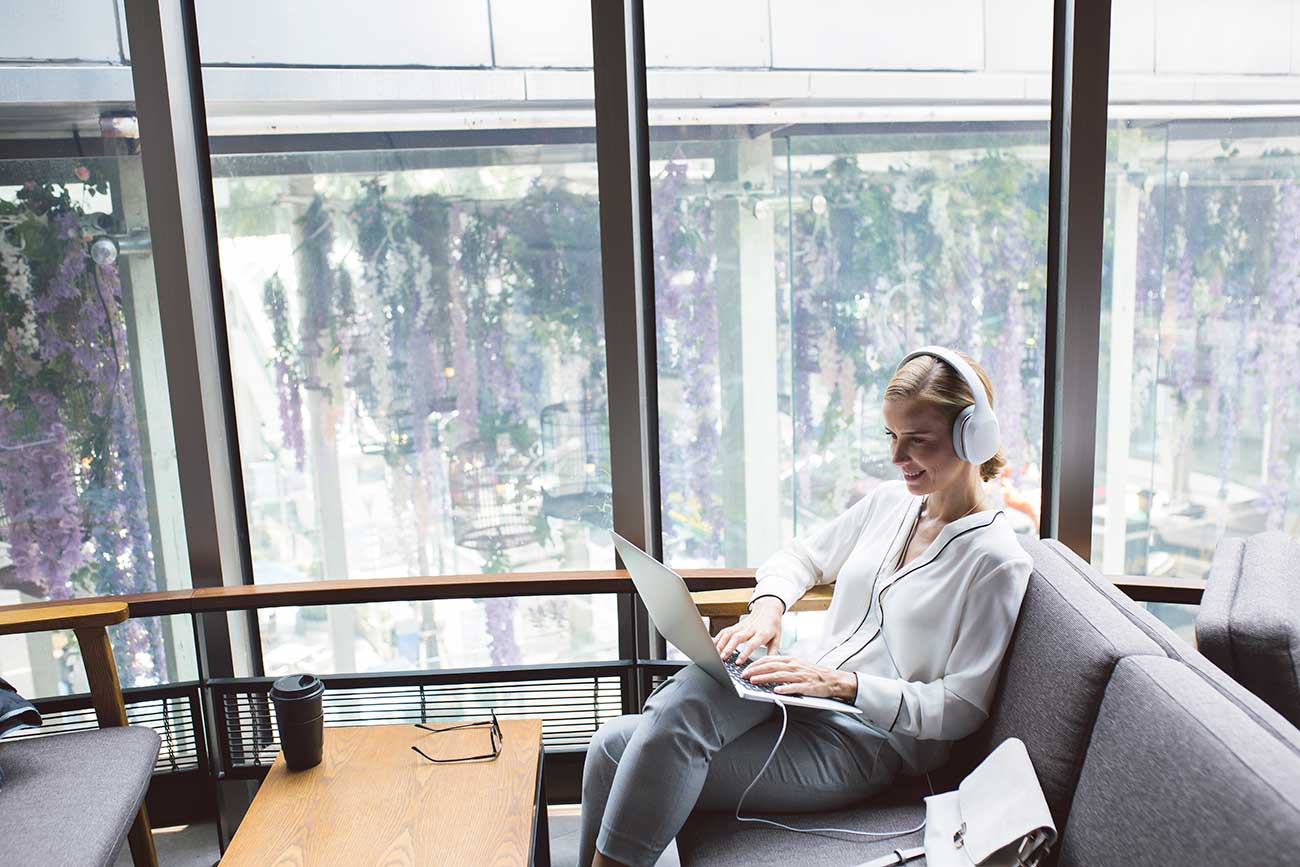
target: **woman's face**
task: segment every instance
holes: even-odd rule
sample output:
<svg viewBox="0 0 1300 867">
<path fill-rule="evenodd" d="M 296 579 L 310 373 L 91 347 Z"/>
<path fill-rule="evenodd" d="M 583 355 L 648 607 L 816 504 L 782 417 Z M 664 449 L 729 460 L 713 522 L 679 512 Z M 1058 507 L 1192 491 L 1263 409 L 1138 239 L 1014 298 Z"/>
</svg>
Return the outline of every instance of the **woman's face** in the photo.
<svg viewBox="0 0 1300 867">
<path fill-rule="evenodd" d="M 891 446 L 891 460 L 901 470 L 910 493 L 920 496 L 934 493 L 956 484 L 965 484 L 970 465 L 958 458 L 953 447 L 951 426 L 937 407 L 917 400 L 884 400 L 883 414 Z"/>
</svg>

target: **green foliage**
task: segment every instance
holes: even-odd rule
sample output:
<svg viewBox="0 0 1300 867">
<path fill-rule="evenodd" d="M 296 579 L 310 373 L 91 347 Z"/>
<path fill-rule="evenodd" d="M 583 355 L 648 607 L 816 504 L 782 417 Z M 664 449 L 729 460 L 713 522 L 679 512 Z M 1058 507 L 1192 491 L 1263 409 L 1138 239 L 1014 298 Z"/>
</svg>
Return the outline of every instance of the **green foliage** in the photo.
<svg viewBox="0 0 1300 867">
<path fill-rule="evenodd" d="M 540 181 L 505 215 L 504 226 L 508 240 L 501 251 L 506 265 L 505 271 L 521 299 L 526 299 L 526 313 L 534 318 L 539 333 L 560 351 L 592 355 L 597 351 L 602 309 L 598 206 L 594 197 L 571 192 L 559 187 L 544 185 Z"/>
<path fill-rule="evenodd" d="M 263 287 L 263 306 L 271 323 L 272 331 L 274 360 L 282 363 L 288 368 L 296 370 L 299 362 L 298 354 L 295 350 L 296 342 L 293 329 L 290 324 L 288 302 L 283 282 L 278 273 L 274 273 L 268 278 Z"/>
<path fill-rule="evenodd" d="M 919 342 L 954 343 L 978 354 L 985 347 L 996 347 L 1003 358 L 1007 338 L 1037 320 L 1045 286 L 1046 168 L 1029 164 L 1013 152 L 989 149 L 964 158 L 932 159 L 923 166 L 897 165 L 868 169 L 865 158 L 853 154 L 834 157 L 824 169 L 796 176 L 804 195 L 821 194 L 826 208 L 799 208 L 790 216 L 793 260 L 789 263 L 793 292 L 794 409 L 804 440 L 825 451 L 840 435 L 856 436 L 860 401 L 878 401 L 900 355 Z M 1019 345 L 1019 364 L 1034 370 L 1032 352 Z M 1020 372 L 1001 370 L 1004 379 Z"/>
<path fill-rule="evenodd" d="M 482 552 L 484 556 L 484 563 L 482 567 L 482 572 L 488 574 L 507 573 L 511 571 L 512 566 L 507 547 L 497 545 L 487 549 Z"/>
</svg>

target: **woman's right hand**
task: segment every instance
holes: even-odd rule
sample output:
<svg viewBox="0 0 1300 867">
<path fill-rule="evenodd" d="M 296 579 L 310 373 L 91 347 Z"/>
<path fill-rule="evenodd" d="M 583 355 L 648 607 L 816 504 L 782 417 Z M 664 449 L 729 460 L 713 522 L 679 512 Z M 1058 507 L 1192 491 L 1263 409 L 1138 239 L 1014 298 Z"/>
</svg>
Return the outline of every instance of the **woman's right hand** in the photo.
<svg viewBox="0 0 1300 867">
<path fill-rule="evenodd" d="M 715 645 L 724 661 L 734 652 L 738 653 L 735 665 L 743 666 L 754 651 L 761 647 L 766 647 L 768 653 L 776 653 L 779 648 L 781 631 L 781 619 L 785 608 L 781 600 L 773 596 L 763 596 L 753 602 L 749 613 L 736 624 L 721 630 L 715 638 Z"/>
</svg>

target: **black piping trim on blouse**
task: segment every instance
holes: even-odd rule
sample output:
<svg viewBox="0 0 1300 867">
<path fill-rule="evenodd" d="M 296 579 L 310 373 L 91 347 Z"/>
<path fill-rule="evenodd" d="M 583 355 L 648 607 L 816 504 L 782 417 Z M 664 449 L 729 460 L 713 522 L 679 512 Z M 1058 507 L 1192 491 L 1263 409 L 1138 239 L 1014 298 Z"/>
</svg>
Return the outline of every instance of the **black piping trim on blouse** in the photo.
<svg viewBox="0 0 1300 867">
<path fill-rule="evenodd" d="M 999 510 L 994 512 L 992 518 L 984 524 L 971 527 L 956 534 L 951 538 L 928 560 L 913 567 L 897 577 L 886 587 L 881 590 L 880 598 L 881 604 L 881 625 L 872 636 L 860 647 L 835 666 L 838 670 L 854 657 L 860 653 L 883 632 L 885 611 L 883 605 L 883 595 L 905 577 L 926 566 L 930 565 L 938 559 L 953 541 L 969 533 L 989 527 L 1003 512 Z M 852 634 L 843 642 L 827 654 L 823 654 L 823 659 L 831 652 L 840 648 L 852 638 Z"/>
<path fill-rule="evenodd" d="M 894 719 L 891 723 L 887 731 L 892 733 L 897 723 L 901 716 L 901 712 L 903 708 L 904 700 L 904 695 L 900 689 L 900 695 L 898 708 Z"/>
<path fill-rule="evenodd" d="M 886 556 L 879 565 L 869 592 L 868 606 L 860 622 L 844 641 L 835 647 L 825 652 L 820 656 L 815 664 L 820 664 L 826 657 L 849 641 L 862 627 L 865 623 L 875 602 L 875 589 L 884 566 L 888 559 L 888 552 L 892 550 L 908 520 L 908 515 L 905 514 L 898 527 L 886 551 Z M 912 516 L 913 522 L 913 527 L 908 536 L 909 541 L 919 516 L 919 508 L 918 513 Z"/>
</svg>

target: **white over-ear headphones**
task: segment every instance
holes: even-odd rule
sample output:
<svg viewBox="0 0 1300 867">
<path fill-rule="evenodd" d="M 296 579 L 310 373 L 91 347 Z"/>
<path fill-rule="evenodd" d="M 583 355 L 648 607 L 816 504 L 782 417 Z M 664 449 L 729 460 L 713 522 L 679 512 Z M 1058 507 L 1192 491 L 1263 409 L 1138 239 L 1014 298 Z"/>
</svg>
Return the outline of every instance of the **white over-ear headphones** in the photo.
<svg viewBox="0 0 1300 867">
<path fill-rule="evenodd" d="M 979 465 L 996 455 L 1000 443 L 1000 430 L 998 421 L 988 400 L 982 381 L 968 363 L 956 353 L 943 347 L 930 345 L 909 353 L 898 365 L 898 369 L 915 357 L 926 355 L 946 362 L 967 382 L 974 400 L 974 404 L 963 408 L 953 423 L 952 436 L 954 448 L 958 459 Z"/>
</svg>

